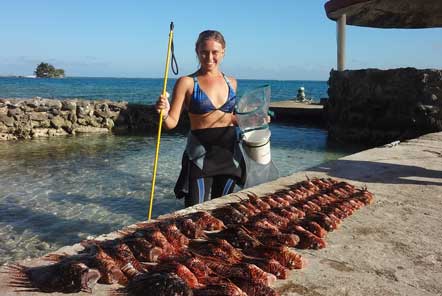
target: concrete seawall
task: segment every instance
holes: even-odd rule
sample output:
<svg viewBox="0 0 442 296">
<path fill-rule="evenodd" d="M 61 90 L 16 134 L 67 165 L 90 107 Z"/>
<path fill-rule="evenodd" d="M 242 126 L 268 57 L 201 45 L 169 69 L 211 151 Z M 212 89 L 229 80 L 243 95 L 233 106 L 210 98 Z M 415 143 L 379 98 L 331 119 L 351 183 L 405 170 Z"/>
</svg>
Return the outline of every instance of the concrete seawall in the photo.
<svg viewBox="0 0 442 296">
<path fill-rule="evenodd" d="M 291 271 L 287 280 L 278 280 L 273 286 L 283 295 L 398 295 L 437 296 L 442 290 L 442 250 L 442 219 L 440 214 L 442 210 L 442 133 L 434 133 L 404 142 L 378 147 L 345 157 L 247 190 L 262 195 L 280 189 L 309 177 L 331 177 L 346 181 L 357 186 L 366 186 L 375 196 L 375 202 L 371 205 L 363 208 L 345 220 L 339 229 L 329 233 L 326 239 L 328 246 L 321 250 L 297 250 L 307 261 L 307 266 L 300 270 Z M 182 214 L 197 210 L 214 208 L 245 197 L 245 193 L 237 193 L 171 214 Z M 0 270 L 0 295 L 47 295 L 47 293 L 29 292 L 20 292 L 8 286 L 10 276 L 4 265 Z M 98 285 L 94 288 L 93 295 L 109 295 L 115 286 Z M 27 266 L 33 266 L 48 263 L 39 258 L 19 262 Z M 74 253 L 79 250 L 80 245 L 62 248 L 58 252 Z M 113 233 L 100 238 L 114 238 L 118 233 Z M 52 295 L 66 295 L 59 292 Z"/>
<path fill-rule="evenodd" d="M 152 135 L 157 129 L 158 115 L 152 105 L 130 104 L 126 102 L 117 102 L 106 100 L 91 100 L 70 99 L 62 100 L 38 98 L 24 99 L 0 98 L 0 140 L 11 140 L 72 135 L 79 133 L 116 133 L 139 132 Z M 312 123 L 320 125 L 324 124 L 321 105 L 303 104 L 292 101 L 274 102 L 270 108 L 276 115 L 273 121 L 278 122 L 282 121 Z M 184 112 L 175 131 L 188 131 L 189 123 L 187 114 Z"/>
<path fill-rule="evenodd" d="M 158 115 L 152 105 L 130 104 L 126 102 L 116 102 L 108 100 L 95 100 L 69 99 L 64 100 L 37 98 L 28 99 L 0 98 L 0 140 L 11 140 L 72 135 L 79 133 L 107 133 L 112 132 L 116 133 L 135 132 L 152 133 L 157 129 Z M 177 129 L 185 129 L 188 125 L 187 116 L 183 116 Z"/>
</svg>

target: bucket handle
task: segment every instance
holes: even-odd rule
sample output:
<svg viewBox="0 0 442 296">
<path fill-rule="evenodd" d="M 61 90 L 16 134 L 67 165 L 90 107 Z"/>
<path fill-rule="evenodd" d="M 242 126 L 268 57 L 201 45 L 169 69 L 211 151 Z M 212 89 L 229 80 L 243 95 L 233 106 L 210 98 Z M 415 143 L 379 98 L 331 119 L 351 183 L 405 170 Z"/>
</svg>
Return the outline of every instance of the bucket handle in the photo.
<svg viewBox="0 0 442 296">
<path fill-rule="evenodd" d="M 257 127 L 249 128 L 247 128 L 241 132 L 244 133 L 250 132 L 255 130 L 259 130 L 268 129 L 269 127 L 269 125 L 268 124 L 264 124 L 264 125 Z"/>
<path fill-rule="evenodd" d="M 270 138 L 268 138 L 266 142 L 262 144 L 258 145 L 252 145 L 248 144 L 245 140 L 244 142 L 246 146 L 253 148 L 258 148 L 266 146 L 270 141 Z"/>
<path fill-rule="evenodd" d="M 245 130 L 241 130 L 240 133 L 241 138 L 243 138 L 245 133 L 257 130 L 261 130 L 268 129 L 269 127 L 268 123 L 263 125 L 259 127 L 247 128 Z"/>
</svg>

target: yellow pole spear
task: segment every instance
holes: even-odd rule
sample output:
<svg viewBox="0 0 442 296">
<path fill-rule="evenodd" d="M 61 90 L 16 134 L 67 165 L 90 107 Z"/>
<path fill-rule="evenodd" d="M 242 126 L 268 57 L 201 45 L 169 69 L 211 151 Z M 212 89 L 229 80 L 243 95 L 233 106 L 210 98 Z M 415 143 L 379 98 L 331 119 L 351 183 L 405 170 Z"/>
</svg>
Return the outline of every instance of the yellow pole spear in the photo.
<svg viewBox="0 0 442 296">
<path fill-rule="evenodd" d="M 150 198 L 150 202 L 148 214 L 148 220 L 152 219 L 151 218 L 154 195 L 156 176 L 158 159 L 160 144 L 161 132 L 162 128 L 163 116 L 163 111 L 162 109 L 159 116 L 158 131 L 156 147 L 152 177 L 152 182 Z M 171 22 L 169 36 L 167 53 L 165 69 L 164 75 L 162 95 L 165 96 L 166 94 L 167 83 L 170 58 L 171 49 L 173 37 L 173 29 L 174 27 L 173 22 Z"/>
</svg>

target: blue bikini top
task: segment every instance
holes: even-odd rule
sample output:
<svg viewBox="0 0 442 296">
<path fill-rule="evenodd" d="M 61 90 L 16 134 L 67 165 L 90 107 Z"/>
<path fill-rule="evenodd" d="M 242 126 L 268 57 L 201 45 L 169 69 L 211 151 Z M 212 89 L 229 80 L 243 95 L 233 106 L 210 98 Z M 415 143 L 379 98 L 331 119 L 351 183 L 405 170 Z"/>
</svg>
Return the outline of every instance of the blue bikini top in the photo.
<svg viewBox="0 0 442 296">
<path fill-rule="evenodd" d="M 234 90 L 227 78 L 223 73 L 223 76 L 228 86 L 229 90 L 227 101 L 219 108 L 215 108 L 215 107 L 209 98 L 200 87 L 198 82 L 197 75 L 193 76 L 194 82 L 194 90 L 190 102 L 188 109 L 189 112 L 195 114 L 203 114 L 208 113 L 212 111 L 219 110 L 226 113 L 230 113 L 233 112 L 236 99 L 236 95 Z"/>
</svg>

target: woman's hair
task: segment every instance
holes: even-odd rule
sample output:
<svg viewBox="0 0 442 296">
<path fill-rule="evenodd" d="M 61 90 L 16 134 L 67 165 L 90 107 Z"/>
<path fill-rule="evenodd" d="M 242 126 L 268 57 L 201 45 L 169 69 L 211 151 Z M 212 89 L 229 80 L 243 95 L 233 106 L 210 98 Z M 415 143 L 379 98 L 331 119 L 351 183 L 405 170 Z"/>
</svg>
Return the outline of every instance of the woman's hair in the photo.
<svg viewBox="0 0 442 296">
<path fill-rule="evenodd" d="M 223 49 L 225 48 L 226 44 L 225 40 L 223 36 L 220 32 L 213 30 L 207 30 L 200 33 L 195 45 L 195 50 L 198 55 L 198 49 L 202 44 L 203 42 L 207 40 L 212 39 L 218 42 L 222 45 Z"/>
</svg>

